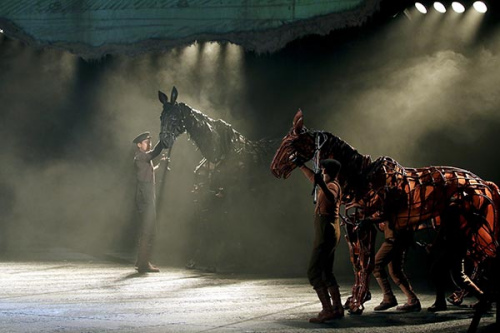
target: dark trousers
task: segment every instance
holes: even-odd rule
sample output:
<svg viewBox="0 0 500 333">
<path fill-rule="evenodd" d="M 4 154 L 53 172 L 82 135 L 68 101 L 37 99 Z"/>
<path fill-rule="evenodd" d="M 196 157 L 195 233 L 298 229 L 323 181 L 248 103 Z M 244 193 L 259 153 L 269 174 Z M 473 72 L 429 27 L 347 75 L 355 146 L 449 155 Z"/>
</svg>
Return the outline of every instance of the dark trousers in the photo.
<svg viewBox="0 0 500 333">
<path fill-rule="evenodd" d="M 138 182 L 136 192 L 136 205 L 139 218 L 138 256 L 138 264 L 144 264 L 148 262 L 151 256 L 153 243 L 156 232 L 156 218 L 155 195 L 154 183 L 142 182 Z"/>
<path fill-rule="evenodd" d="M 401 237 L 399 238 L 387 238 L 382 244 L 375 257 L 375 265 L 373 273 L 383 291 L 384 295 L 393 295 L 387 278 L 388 278 L 385 267 L 388 267 L 390 276 L 394 282 L 404 293 L 409 300 L 417 299 L 417 297 L 413 291 L 412 287 L 403 269 L 404 261 L 406 256 L 406 252 L 411 242 L 411 237 Z"/>
<path fill-rule="evenodd" d="M 389 273 L 396 285 L 400 285 L 403 281 L 408 285 L 408 280 L 403 270 L 403 266 L 406 254 L 406 250 L 408 245 L 403 242 L 392 239 L 388 239 L 384 241 L 376 254 L 375 259 L 374 276 L 377 278 L 387 279 L 387 273 L 385 267 L 387 266 L 389 270 Z"/>
<path fill-rule="evenodd" d="M 338 286 L 336 279 L 333 273 L 333 267 L 335 250 L 340 238 L 340 228 L 338 218 L 326 215 L 315 215 L 314 224 L 314 239 L 313 248 L 309 264 L 308 273 L 308 278 L 311 285 L 316 289 L 333 286 Z"/>
<path fill-rule="evenodd" d="M 445 298 L 446 288 L 450 281 L 453 282 L 458 287 L 465 290 L 475 296 L 476 298 L 481 299 L 483 294 L 481 290 L 469 277 L 465 272 L 465 266 L 464 259 L 466 256 L 467 250 L 465 244 L 467 244 L 465 240 L 454 239 L 453 241 L 444 241 L 441 244 L 433 246 L 431 254 L 432 254 L 433 260 L 431 267 L 431 275 L 436 288 L 436 303 L 445 303 Z"/>
</svg>

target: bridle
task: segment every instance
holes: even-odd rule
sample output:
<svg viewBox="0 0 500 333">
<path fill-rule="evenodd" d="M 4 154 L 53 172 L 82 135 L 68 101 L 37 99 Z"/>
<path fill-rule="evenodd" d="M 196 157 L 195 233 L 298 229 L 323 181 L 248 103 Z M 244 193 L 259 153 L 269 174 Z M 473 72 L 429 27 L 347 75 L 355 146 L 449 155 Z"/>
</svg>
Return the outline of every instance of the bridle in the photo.
<svg viewBox="0 0 500 333">
<path fill-rule="evenodd" d="M 326 142 L 327 140 L 327 135 L 322 132 L 316 132 L 314 133 L 315 141 L 315 149 L 313 157 L 313 171 L 315 174 L 320 173 L 321 168 L 320 167 L 320 155 L 321 149 Z M 313 203 L 315 204 L 317 203 L 318 187 L 318 186 L 315 182 L 313 189 Z"/>
</svg>

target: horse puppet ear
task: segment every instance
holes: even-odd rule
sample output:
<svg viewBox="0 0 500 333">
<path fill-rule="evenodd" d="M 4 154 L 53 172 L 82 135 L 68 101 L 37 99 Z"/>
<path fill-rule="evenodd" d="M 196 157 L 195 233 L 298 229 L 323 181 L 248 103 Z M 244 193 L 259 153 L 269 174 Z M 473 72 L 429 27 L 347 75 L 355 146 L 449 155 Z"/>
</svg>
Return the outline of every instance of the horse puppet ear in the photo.
<svg viewBox="0 0 500 333">
<path fill-rule="evenodd" d="M 174 104 L 176 102 L 178 94 L 178 92 L 175 86 L 172 88 L 171 95 L 171 103 Z"/>
<path fill-rule="evenodd" d="M 168 99 L 167 95 L 160 91 L 158 91 L 158 96 L 161 103 L 164 104 L 168 103 Z"/>
<path fill-rule="evenodd" d="M 301 110 L 302 109 L 299 109 L 294 117 L 293 124 L 293 131 L 297 134 L 298 134 L 302 131 L 303 127 L 303 114 Z"/>
</svg>

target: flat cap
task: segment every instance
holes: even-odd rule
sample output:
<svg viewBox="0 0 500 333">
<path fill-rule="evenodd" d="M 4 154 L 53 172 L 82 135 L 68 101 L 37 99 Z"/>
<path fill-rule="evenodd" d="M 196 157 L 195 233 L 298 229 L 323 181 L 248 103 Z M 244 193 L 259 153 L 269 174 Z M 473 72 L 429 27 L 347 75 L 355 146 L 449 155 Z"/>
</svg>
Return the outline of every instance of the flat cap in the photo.
<svg viewBox="0 0 500 333">
<path fill-rule="evenodd" d="M 139 143 L 149 138 L 151 138 L 150 133 L 151 132 L 144 132 L 137 136 L 133 141 L 133 143 Z"/>
<path fill-rule="evenodd" d="M 341 168 L 341 163 L 334 159 L 325 159 L 320 161 L 320 165 L 325 168 L 326 172 L 332 177 L 334 177 L 337 175 Z"/>
</svg>

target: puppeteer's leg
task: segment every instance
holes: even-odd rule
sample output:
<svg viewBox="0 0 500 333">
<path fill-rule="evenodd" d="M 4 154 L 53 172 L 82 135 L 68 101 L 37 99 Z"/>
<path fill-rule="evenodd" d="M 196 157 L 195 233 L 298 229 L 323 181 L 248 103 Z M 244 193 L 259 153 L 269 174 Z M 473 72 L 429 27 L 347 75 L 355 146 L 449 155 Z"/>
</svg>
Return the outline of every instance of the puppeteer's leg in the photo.
<svg viewBox="0 0 500 333">
<path fill-rule="evenodd" d="M 406 244 L 398 243 L 395 247 L 395 251 L 393 259 L 389 265 L 389 272 L 394 282 L 401 290 L 407 298 L 407 302 L 403 305 L 397 307 L 397 310 L 407 312 L 417 312 L 421 310 L 421 305 L 419 300 L 417 296 L 414 292 L 412 287 L 403 269 L 404 261 L 406 253 L 405 246 L 406 248 Z"/>
<path fill-rule="evenodd" d="M 140 236 L 138 244 L 138 250 L 137 261 L 136 265 L 138 272 L 142 273 L 149 272 L 159 272 L 160 270 L 155 266 L 150 263 L 151 256 L 152 250 L 152 237 L 144 234 Z"/>
<path fill-rule="evenodd" d="M 159 272 L 158 268 L 150 263 L 154 238 L 156 230 L 156 209 L 154 203 L 154 196 L 151 200 L 143 200 L 143 203 L 139 207 L 139 213 L 141 221 L 140 232 L 138 243 L 138 252 L 136 265 L 138 272 L 142 273 L 149 272 Z"/>
<path fill-rule="evenodd" d="M 322 306 L 322 310 L 318 313 L 317 317 L 313 317 L 309 319 L 309 323 L 322 323 L 328 320 L 334 319 L 335 318 L 332 305 L 328 291 L 327 287 L 319 287 L 314 289 L 315 290 L 320 301 Z"/>
<path fill-rule="evenodd" d="M 340 318 L 344 316 L 344 309 L 342 305 L 340 291 L 339 292 L 339 287 L 337 284 L 336 286 L 332 286 L 328 287 L 328 291 L 331 297 L 332 303 L 332 309 L 334 314 L 334 318 Z"/>
<path fill-rule="evenodd" d="M 326 218 L 322 216 L 316 216 L 314 223 L 315 235 L 311 257 L 308 270 L 308 278 L 310 283 L 316 292 L 322 306 L 322 310 L 317 317 L 310 318 L 309 322 L 314 323 L 322 323 L 328 320 L 339 318 L 343 316 L 343 310 L 340 299 L 340 295 L 336 281 L 332 271 L 334 254 L 334 250 L 339 238 L 338 234 L 335 233 L 335 226 Z M 332 304 L 329 292 L 329 286 L 334 298 L 335 310 Z"/>
<path fill-rule="evenodd" d="M 324 266 L 324 280 L 328 288 L 328 291 L 331 297 L 333 310 L 334 314 L 334 318 L 340 318 L 344 316 L 344 309 L 341 302 L 341 298 L 338 284 L 333 270 L 334 268 L 335 251 L 340 239 L 340 227 L 338 219 L 337 221 L 331 221 L 326 225 L 325 232 L 326 243 L 325 250 L 327 254 L 326 260 Z"/>
<path fill-rule="evenodd" d="M 393 254 L 394 243 L 394 239 L 386 239 L 382 244 L 375 257 L 375 267 L 373 273 L 383 293 L 383 299 L 381 303 L 373 309 L 376 311 L 381 311 L 386 310 L 395 306 L 398 304 L 396 298 L 393 293 L 388 277 L 385 267 L 391 262 Z"/>
</svg>

